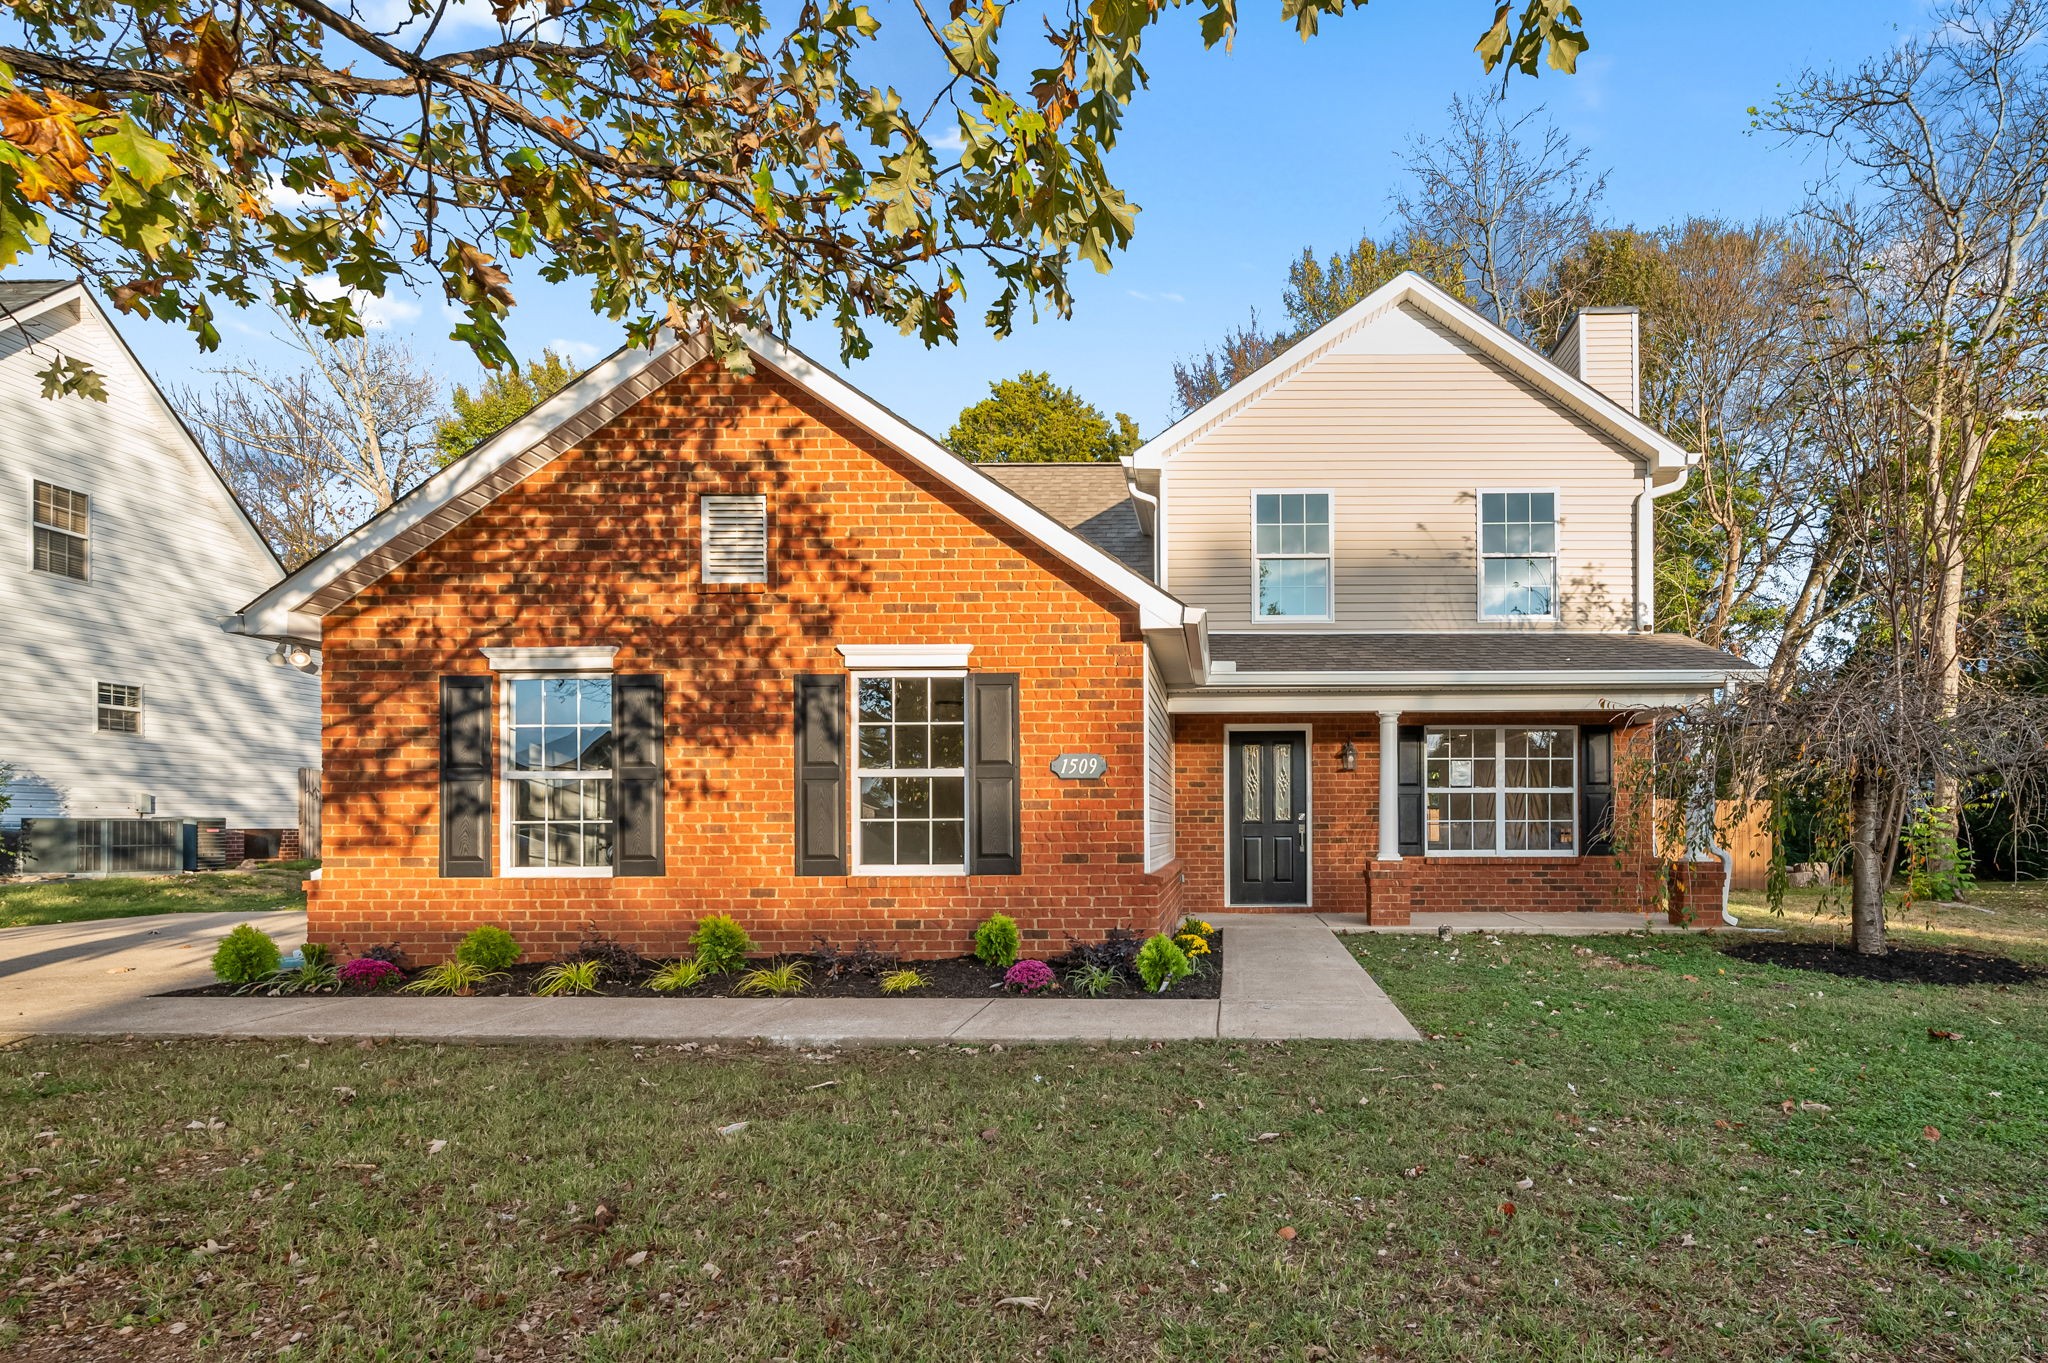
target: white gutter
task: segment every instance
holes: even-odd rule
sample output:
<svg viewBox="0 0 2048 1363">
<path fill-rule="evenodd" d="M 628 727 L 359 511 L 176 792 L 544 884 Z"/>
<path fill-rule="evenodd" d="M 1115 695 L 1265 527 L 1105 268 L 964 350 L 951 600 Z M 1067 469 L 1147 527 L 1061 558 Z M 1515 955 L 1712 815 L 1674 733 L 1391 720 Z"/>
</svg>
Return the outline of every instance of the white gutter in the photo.
<svg viewBox="0 0 2048 1363">
<path fill-rule="evenodd" d="M 1211 667 L 1209 681 L 1212 686 L 1263 689 L 1416 690 L 1452 688 L 1493 689 L 1538 686 L 1576 688 L 1722 687 L 1733 677 L 1762 676 L 1761 669 L 1669 669 L 1482 671 L 1391 671 L 1351 672 L 1329 671 L 1239 671 L 1225 662 Z"/>
</svg>

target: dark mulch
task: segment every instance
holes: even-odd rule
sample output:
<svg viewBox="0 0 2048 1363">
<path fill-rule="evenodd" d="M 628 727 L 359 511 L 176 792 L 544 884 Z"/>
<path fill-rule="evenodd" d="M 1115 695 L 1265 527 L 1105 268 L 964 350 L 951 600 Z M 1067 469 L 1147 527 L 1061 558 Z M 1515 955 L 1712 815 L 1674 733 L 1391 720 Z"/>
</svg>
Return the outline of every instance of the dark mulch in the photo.
<svg viewBox="0 0 2048 1363">
<path fill-rule="evenodd" d="M 1741 960 L 1878 982 L 1958 986 L 1987 984 L 1998 985 L 2024 984 L 2048 978 L 2048 972 L 2004 957 L 1961 951 L 1895 947 L 1883 956 L 1867 956 L 1835 944 L 1758 940 L 1726 948 L 1726 954 Z"/>
<path fill-rule="evenodd" d="M 749 965 L 776 965 L 792 959 L 805 963 L 810 981 L 799 998 L 989 998 L 1007 995 L 1002 985 L 1003 971 L 984 966 L 970 956 L 931 961 L 903 962 L 928 978 L 928 986 L 906 995 L 883 996 L 879 984 L 880 968 L 827 971 L 812 955 L 765 958 Z M 1199 960 L 1199 973 L 1175 985 L 1163 995 L 1148 993 L 1134 975 L 1122 978 L 1118 986 L 1096 997 L 1108 999 L 1212 999 L 1220 997 L 1225 933 L 1211 938 L 1211 953 Z M 632 981 L 606 980 L 592 996 L 659 998 L 742 997 L 736 993 L 739 974 L 717 977 L 683 993 L 662 994 L 644 987 L 645 971 Z M 505 978 L 477 991 L 478 996 L 527 996 L 544 964 L 522 964 L 512 968 Z M 230 986 L 218 984 L 174 992 L 173 996 L 225 996 L 238 992 Z M 1063 984 L 1073 962 L 1062 956 L 1049 961 Z M 1062 986 L 1031 997 L 1075 998 Z"/>
</svg>

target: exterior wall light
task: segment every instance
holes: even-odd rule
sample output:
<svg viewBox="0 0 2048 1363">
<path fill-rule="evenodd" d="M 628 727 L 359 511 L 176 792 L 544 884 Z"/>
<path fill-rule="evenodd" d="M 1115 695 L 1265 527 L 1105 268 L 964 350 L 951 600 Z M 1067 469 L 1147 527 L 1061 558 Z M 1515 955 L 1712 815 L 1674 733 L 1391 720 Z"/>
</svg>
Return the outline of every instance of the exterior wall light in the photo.
<svg viewBox="0 0 2048 1363">
<path fill-rule="evenodd" d="M 1350 772 L 1355 771 L 1357 754 L 1355 744 L 1352 740 L 1348 739 L 1344 742 L 1339 754 L 1341 771 Z"/>
</svg>

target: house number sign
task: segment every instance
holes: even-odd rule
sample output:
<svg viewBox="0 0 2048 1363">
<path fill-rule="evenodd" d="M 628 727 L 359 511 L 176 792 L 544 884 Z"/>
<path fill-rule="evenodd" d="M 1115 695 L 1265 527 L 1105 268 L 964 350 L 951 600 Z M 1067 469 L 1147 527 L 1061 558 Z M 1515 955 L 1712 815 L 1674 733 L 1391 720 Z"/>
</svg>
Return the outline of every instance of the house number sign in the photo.
<svg viewBox="0 0 2048 1363">
<path fill-rule="evenodd" d="M 1063 780 L 1095 780 L 1103 776 L 1107 768 L 1106 760 L 1098 754 L 1086 753 L 1063 753 L 1053 759 L 1049 767 L 1055 776 Z"/>
</svg>

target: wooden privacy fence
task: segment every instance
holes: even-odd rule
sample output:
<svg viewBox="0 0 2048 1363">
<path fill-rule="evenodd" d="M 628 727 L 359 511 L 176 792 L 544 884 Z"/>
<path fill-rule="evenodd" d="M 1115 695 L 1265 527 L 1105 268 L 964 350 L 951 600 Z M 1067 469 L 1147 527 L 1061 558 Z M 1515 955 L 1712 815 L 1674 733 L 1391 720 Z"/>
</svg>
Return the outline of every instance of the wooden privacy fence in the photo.
<svg viewBox="0 0 2048 1363">
<path fill-rule="evenodd" d="M 1720 801 L 1716 811 L 1716 836 L 1721 848 L 1730 854 L 1730 889 L 1745 891 L 1764 891 L 1775 846 L 1772 825 L 1772 807 L 1769 802 L 1756 802 L 1743 809 L 1732 801 Z M 1659 828 L 1663 828 L 1669 813 L 1668 803 L 1659 801 Z"/>
</svg>

